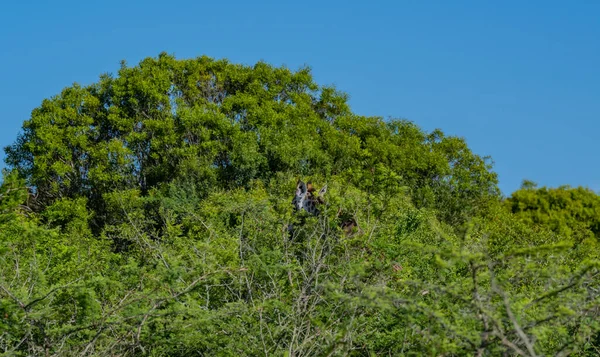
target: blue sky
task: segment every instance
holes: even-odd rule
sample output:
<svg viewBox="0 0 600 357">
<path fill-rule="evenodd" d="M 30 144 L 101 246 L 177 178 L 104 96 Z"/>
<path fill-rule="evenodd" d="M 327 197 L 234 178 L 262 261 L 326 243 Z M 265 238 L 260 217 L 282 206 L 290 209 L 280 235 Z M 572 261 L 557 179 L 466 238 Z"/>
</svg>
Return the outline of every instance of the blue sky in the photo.
<svg viewBox="0 0 600 357">
<path fill-rule="evenodd" d="M 331 84 L 350 94 L 351 108 L 359 114 L 406 118 L 429 130 L 440 127 L 445 133 L 464 137 L 476 154 L 493 156 L 503 192 L 509 195 L 526 178 L 547 186 L 580 185 L 600 191 L 600 160 L 596 140 L 600 125 L 600 1 L 373 1 L 241 1 L 215 2 L 193 1 L 48 1 L 4 2 L 0 7 L 0 143 L 2 147 L 11 144 L 33 108 L 74 82 L 90 84 L 102 73 L 116 72 L 122 59 L 133 65 L 143 58 L 165 51 L 181 58 L 203 55 L 249 64 L 261 60 L 295 69 L 309 64 L 318 84 Z"/>
</svg>

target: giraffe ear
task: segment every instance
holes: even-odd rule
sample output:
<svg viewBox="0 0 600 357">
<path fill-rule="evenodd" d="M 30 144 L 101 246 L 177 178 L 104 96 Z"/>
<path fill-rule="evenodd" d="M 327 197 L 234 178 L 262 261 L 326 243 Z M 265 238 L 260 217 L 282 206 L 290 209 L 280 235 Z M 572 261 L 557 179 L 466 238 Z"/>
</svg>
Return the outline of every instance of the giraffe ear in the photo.
<svg viewBox="0 0 600 357">
<path fill-rule="evenodd" d="M 327 189 L 327 185 L 326 185 L 322 187 L 318 194 L 320 196 L 324 195 L 326 193 Z"/>
<path fill-rule="evenodd" d="M 303 181 L 299 180 L 297 185 L 296 194 L 297 196 L 301 196 L 305 194 L 306 194 L 307 190 L 306 184 Z"/>
</svg>

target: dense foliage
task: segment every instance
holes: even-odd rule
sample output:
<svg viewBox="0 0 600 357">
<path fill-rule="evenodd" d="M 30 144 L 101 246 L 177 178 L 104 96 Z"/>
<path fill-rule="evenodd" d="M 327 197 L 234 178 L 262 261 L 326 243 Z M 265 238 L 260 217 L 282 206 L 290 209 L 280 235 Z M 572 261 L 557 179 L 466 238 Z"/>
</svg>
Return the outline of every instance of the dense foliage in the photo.
<svg viewBox="0 0 600 357">
<path fill-rule="evenodd" d="M 104 75 L 98 83 L 85 87 L 74 85 L 35 109 L 15 144 L 6 149 L 8 166 L 0 191 L 0 350 L 6 356 L 47 355 L 251 355 L 507 355 L 596 354 L 600 345 L 598 241 L 586 227 L 563 234 L 513 215 L 501 199 L 489 161 L 472 153 L 461 138 L 446 136 L 439 130 L 427 134 L 411 122 L 353 115 L 342 92 L 315 84 L 308 69 L 293 71 L 260 63 L 250 67 L 204 57 L 181 61 L 163 53 L 132 68 L 123 64 L 117 76 Z M 329 185 L 319 217 L 293 212 L 291 203 L 298 178 Z M 351 216 L 360 227 L 345 233 L 339 223 Z"/>
<path fill-rule="evenodd" d="M 506 203 L 510 210 L 518 217 L 528 223 L 542 225 L 550 228 L 556 233 L 570 237 L 574 231 L 587 232 L 600 239 L 600 197 L 590 189 L 580 187 L 574 188 L 567 186 L 563 186 L 556 188 L 538 188 L 533 182 L 525 181 L 520 190 L 513 193 Z"/>
</svg>

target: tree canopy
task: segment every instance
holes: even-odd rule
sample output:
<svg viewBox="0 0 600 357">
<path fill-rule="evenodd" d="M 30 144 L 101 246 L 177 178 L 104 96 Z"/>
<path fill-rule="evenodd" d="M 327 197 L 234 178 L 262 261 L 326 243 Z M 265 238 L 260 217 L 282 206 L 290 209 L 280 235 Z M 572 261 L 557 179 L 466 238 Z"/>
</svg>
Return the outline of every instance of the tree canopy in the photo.
<svg viewBox="0 0 600 357">
<path fill-rule="evenodd" d="M 0 191 L 0 353 L 8 356 L 49 355 L 143 355 L 166 356 L 211 355 L 253 356 L 374 355 L 596 355 L 600 346 L 600 306 L 598 241 L 587 229 L 595 229 L 590 192 L 571 195 L 568 207 L 582 203 L 586 216 L 570 208 L 566 225 L 578 221 L 588 228 L 565 231 L 526 217 L 529 196 L 547 197 L 529 187 L 502 202 L 490 159 L 473 154 L 464 140 L 436 130 L 427 133 L 408 120 L 358 116 L 349 109 L 348 96 L 332 87 L 316 85 L 307 67 L 294 71 L 260 62 L 251 67 L 205 57 L 182 60 L 163 53 L 131 67 L 123 63 L 117 75 L 102 75 L 98 82 L 87 86 L 73 85 L 34 109 L 14 144 L 6 148 L 8 167 Z M 328 188 L 317 216 L 294 211 L 291 204 L 298 179 Z M 357 228 L 342 230 L 343 221 L 351 217 Z"/>
<path fill-rule="evenodd" d="M 346 95 L 330 87 L 317 86 L 306 68 L 295 71 L 259 63 L 250 67 L 204 57 L 180 61 L 164 53 L 156 58 L 147 58 L 133 68 L 123 63 L 117 76 L 103 75 L 98 83 L 85 87 L 77 85 L 64 89 L 61 94 L 43 102 L 23 125 L 23 132 L 14 145 L 7 148 L 7 163 L 18 170 L 36 190 L 36 202 L 43 208 L 62 198 L 84 197 L 88 199 L 88 207 L 96 213 L 93 221 L 100 227 L 105 224 L 105 195 L 115 191 L 135 189 L 144 195 L 152 189 L 176 181 L 191 182 L 204 197 L 212 190 L 250 187 L 256 179 L 267 183 L 279 174 L 313 177 L 326 180 L 336 176 L 361 189 L 379 192 L 394 185 L 408 187 L 418 207 L 444 207 L 445 220 L 459 220 L 461 214 L 478 209 L 491 197 L 498 195 L 497 178 L 488 161 L 472 153 L 461 138 L 445 136 L 440 130 L 427 134 L 408 121 L 356 116 L 350 111 Z"/>
<path fill-rule="evenodd" d="M 508 207 L 519 218 L 529 223 L 547 227 L 559 234 L 569 236 L 573 235 L 575 231 L 586 231 L 600 239 L 600 196 L 588 188 L 580 187 L 561 186 L 557 188 L 537 188 L 536 184 L 530 181 L 524 181 L 521 189 L 513 193 L 506 201 Z"/>
</svg>

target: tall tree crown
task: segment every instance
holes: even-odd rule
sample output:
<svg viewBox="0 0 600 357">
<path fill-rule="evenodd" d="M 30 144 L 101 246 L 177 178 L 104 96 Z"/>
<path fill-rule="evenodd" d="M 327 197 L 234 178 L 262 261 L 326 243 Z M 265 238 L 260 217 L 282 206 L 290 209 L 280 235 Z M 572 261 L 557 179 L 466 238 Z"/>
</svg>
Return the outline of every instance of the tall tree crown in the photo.
<svg viewBox="0 0 600 357">
<path fill-rule="evenodd" d="M 163 53 L 156 58 L 147 58 L 131 68 L 123 63 L 116 76 L 103 75 L 98 82 L 88 86 L 72 85 L 34 109 L 17 141 L 6 149 L 8 166 L 18 170 L 35 189 L 39 206 L 44 207 L 63 197 L 85 197 L 101 220 L 105 194 L 119 190 L 138 189 L 143 193 L 167 183 L 179 180 L 193 182 L 203 193 L 215 188 L 247 187 L 254 179 L 267 182 L 279 173 L 327 178 L 338 175 L 361 189 L 378 192 L 408 186 L 417 206 L 444 208 L 445 220 L 460 220 L 466 211 L 474 212 L 487 198 L 498 196 L 497 179 L 488 160 L 472 153 L 461 138 L 445 136 L 440 130 L 427 134 L 409 121 L 357 116 L 350 111 L 347 95 L 327 86 L 315 84 L 308 68 L 294 71 L 260 62 L 251 67 L 205 57 L 181 60 Z"/>
</svg>

